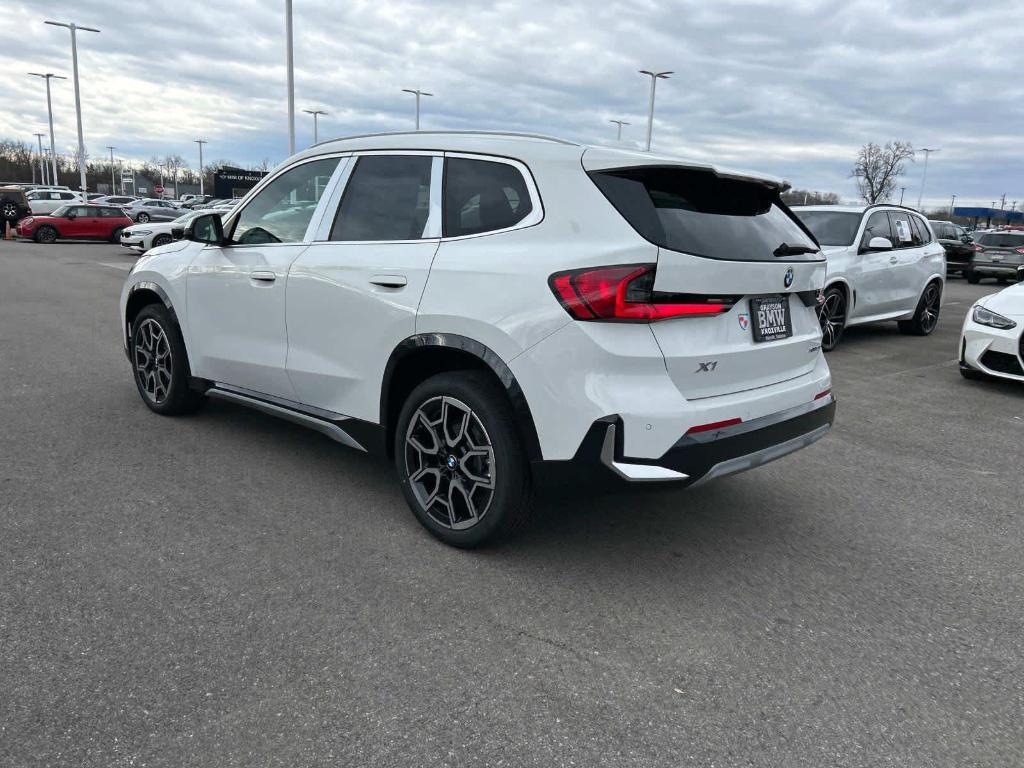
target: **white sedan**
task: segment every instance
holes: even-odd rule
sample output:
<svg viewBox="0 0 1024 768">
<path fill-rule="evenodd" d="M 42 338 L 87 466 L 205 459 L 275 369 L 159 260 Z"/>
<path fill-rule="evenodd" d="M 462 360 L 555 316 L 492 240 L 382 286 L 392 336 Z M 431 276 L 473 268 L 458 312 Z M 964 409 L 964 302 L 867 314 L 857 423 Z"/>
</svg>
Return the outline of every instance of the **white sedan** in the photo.
<svg viewBox="0 0 1024 768">
<path fill-rule="evenodd" d="M 202 214 L 217 213 L 223 217 L 230 209 L 213 209 L 215 210 L 190 211 L 172 221 L 158 222 L 151 221 L 143 224 L 135 224 L 122 230 L 120 240 L 121 246 L 142 252 L 170 243 L 175 238 L 174 233 L 175 229 L 183 230 L 191 220 Z"/>
<path fill-rule="evenodd" d="M 973 379 L 991 377 L 1020 381 L 1024 382 L 1024 267 L 1021 271 L 1022 281 L 999 292 L 982 298 L 969 310 L 962 331 L 960 345 L 960 371 L 964 377 Z"/>
</svg>

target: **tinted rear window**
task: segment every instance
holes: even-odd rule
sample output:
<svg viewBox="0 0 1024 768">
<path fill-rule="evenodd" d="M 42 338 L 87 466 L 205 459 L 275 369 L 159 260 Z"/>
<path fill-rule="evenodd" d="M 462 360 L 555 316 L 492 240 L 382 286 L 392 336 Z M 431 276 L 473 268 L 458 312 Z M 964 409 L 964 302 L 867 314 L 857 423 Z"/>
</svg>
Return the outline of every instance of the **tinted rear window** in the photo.
<svg viewBox="0 0 1024 768">
<path fill-rule="evenodd" d="M 644 238 L 661 247 L 707 258 L 743 261 L 819 260 L 818 247 L 783 204 L 776 190 L 756 182 L 721 177 L 708 171 L 675 167 L 647 167 L 593 172 L 591 178 L 620 213 Z M 774 255 L 783 244 L 798 249 L 802 247 L 815 251 L 804 254 Z"/>
<path fill-rule="evenodd" d="M 514 166 L 499 162 L 460 158 L 447 158 L 444 185 L 444 233 L 446 237 L 470 235 L 510 228 L 522 220 L 532 211 L 532 202 L 523 176 Z"/>
<path fill-rule="evenodd" d="M 1000 247 L 1015 248 L 1024 246 L 1024 233 L 1017 234 L 1013 233 L 987 233 L 979 236 L 977 241 L 981 246 Z"/>
<path fill-rule="evenodd" d="M 861 213 L 837 211 L 807 210 L 795 210 L 794 212 L 811 231 L 819 243 L 824 246 L 848 246 L 853 244 L 861 221 Z"/>
</svg>

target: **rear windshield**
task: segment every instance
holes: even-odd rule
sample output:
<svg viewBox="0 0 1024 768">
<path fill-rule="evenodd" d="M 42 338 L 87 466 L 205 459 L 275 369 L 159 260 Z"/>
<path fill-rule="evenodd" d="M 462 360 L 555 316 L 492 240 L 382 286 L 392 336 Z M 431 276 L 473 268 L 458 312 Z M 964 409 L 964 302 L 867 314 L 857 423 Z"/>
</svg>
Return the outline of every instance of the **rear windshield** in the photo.
<svg viewBox="0 0 1024 768">
<path fill-rule="evenodd" d="M 1024 233 L 987 233 L 979 236 L 977 242 L 982 246 L 1015 248 L 1024 246 Z"/>
<path fill-rule="evenodd" d="M 824 246 L 845 246 L 852 245 L 856 237 L 861 219 L 861 213 L 836 211 L 810 210 L 798 210 L 793 211 L 811 231 L 819 243 Z"/>
<path fill-rule="evenodd" d="M 756 182 L 722 177 L 708 171 L 675 167 L 645 167 L 592 172 L 591 178 L 620 213 L 644 238 L 661 247 L 707 258 L 741 261 L 772 261 L 819 260 L 818 247 L 780 200 L 777 190 Z"/>
</svg>

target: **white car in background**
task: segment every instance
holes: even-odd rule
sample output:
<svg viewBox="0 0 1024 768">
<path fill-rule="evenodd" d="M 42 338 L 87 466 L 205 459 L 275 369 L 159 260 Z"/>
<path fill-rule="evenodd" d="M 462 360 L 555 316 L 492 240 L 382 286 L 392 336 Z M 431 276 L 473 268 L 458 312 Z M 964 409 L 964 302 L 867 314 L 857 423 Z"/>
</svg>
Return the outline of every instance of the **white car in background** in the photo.
<svg viewBox="0 0 1024 768">
<path fill-rule="evenodd" d="M 187 228 L 184 238 L 141 257 L 127 278 L 120 301 L 124 345 L 141 399 L 156 413 L 171 415 L 193 411 L 207 397 L 225 399 L 312 427 L 357 450 L 379 453 L 393 462 L 408 505 L 430 533 L 455 546 L 473 547 L 515 531 L 529 517 L 534 479 L 576 469 L 592 484 L 601 474 L 641 483 L 664 481 L 693 485 L 754 468 L 812 444 L 831 428 L 835 406 L 815 310 L 827 269 L 819 248 L 781 200 L 781 180 L 651 153 L 590 147 L 558 139 L 523 135 L 421 131 L 323 142 L 291 158 L 262 180 L 225 218 L 199 214 Z"/>
<path fill-rule="evenodd" d="M 897 321 L 901 332 L 920 336 L 929 335 L 937 325 L 944 291 L 946 269 L 944 248 L 935 238 L 926 219 L 915 211 L 897 205 L 877 204 L 870 206 L 799 206 L 792 209 L 815 236 L 827 258 L 827 278 L 819 315 L 823 335 L 822 348 L 829 352 L 838 343 L 846 327 L 877 321 Z"/>
<path fill-rule="evenodd" d="M 63 189 L 35 189 L 25 193 L 33 215 L 47 215 L 64 206 L 76 202 L 84 202 L 83 195 L 79 192 Z"/>
<path fill-rule="evenodd" d="M 199 215 L 207 213 L 217 213 L 223 216 L 229 209 L 209 209 L 201 211 L 190 211 L 172 221 L 160 222 L 151 221 L 146 223 L 132 225 L 121 231 L 120 244 L 125 247 L 141 252 L 145 252 L 153 248 L 165 245 L 183 236 L 185 227 Z M 176 234 L 175 229 L 180 230 Z"/>
<path fill-rule="evenodd" d="M 982 298 L 968 311 L 962 330 L 959 349 L 960 371 L 965 378 L 974 379 L 991 377 L 1024 382 L 1024 267 L 1021 267 L 1017 277 L 1022 281 L 1001 291 Z"/>
</svg>

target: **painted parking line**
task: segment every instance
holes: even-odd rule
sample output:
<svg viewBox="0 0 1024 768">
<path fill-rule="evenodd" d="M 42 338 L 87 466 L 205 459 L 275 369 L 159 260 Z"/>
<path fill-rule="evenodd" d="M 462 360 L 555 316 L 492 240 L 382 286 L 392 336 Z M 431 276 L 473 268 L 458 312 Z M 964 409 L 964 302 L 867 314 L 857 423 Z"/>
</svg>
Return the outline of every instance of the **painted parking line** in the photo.
<svg viewBox="0 0 1024 768">
<path fill-rule="evenodd" d="M 130 263 L 117 263 L 99 262 L 95 262 L 102 266 L 127 272 L 134 266 L 134 262 Z"/>
</svg>

